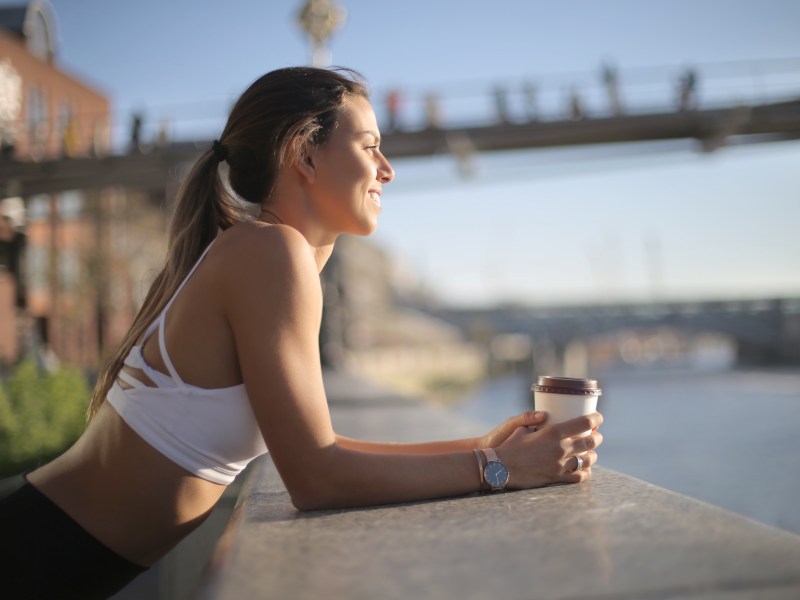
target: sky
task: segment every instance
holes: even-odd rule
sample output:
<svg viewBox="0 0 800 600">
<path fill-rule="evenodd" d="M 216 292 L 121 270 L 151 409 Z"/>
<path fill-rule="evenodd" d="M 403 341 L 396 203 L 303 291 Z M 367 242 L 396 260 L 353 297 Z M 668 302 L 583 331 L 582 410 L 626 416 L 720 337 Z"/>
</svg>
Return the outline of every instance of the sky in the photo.
<svg viewBox="0 0 800 600">
<path fill-rule="evenodd" d="M 465 179 L 451 156 L 393 161 L 397 178 L 385 188 L 380 226 L 372 240 L 393 256 L 403 277 L 446 303 L 477 307 L 501 301 L 530 304 L 604 302 L 679 298 L 715 299 L 800 295 L 800 142 L 740 145 L 705 154 L 691 142 L 484 154 L 474 158 L 474 173 Z M 800 3 L 795 0 L 552 1 L 338 0 L 348 13 L 344 24 L 331 40 L 332 63 L 357 69 L 369 82 L 378 116 L 382 118 L 384 93 L 393 86 L 403 91 L 405 127 L 417 123 L 424 93 L 441 95 L 445 119 L 484 121 L 492 117 L 492 91 L 498 84 L 513 92 L 512 107 L 521 118 L 520 91 L 527 82 L 536 86 L 542 118 L 554 118 L 563 113 L 568 92 L 574 88 L 584 100 L 589 116 L 608 109 L 599 83 L 601 64 L 613 65 L 619 74 L 622 96 L 628 110 L 672 109 L 678 77 L 690 66 L 696 68 L 701 106 L 724 101 L 752 102 L 800 91 Z M 309 62 L 309 44 L 296 23 L 300 0 L 139 0 L 130 3 L 105 0 L 51 0 L 58 18 L 58 64 L 108 94 L 113 102 L 117 139 L 124 139 L 133 110 L 142 112 L 148 129 L 167 122 L 174 137 L 211 139 L 221 131 L 229 105 L 250 82 L 269 69 Z"/>
</svg>

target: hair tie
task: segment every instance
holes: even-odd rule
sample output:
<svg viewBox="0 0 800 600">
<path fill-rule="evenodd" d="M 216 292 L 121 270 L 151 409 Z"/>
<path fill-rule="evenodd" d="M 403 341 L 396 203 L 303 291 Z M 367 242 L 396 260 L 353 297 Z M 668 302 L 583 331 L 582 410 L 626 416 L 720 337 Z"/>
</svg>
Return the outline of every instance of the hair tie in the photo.
<svg viewBox="0 0 800 600">
<path fill-rule="evenodd" d="M 219 162 L 223 162 L 227 160 L 228 156 L 228 151 L 226 147 L 221 143 L 217 140 L 214 140 L 212 147 L 212 152 Z"/>
</svg>

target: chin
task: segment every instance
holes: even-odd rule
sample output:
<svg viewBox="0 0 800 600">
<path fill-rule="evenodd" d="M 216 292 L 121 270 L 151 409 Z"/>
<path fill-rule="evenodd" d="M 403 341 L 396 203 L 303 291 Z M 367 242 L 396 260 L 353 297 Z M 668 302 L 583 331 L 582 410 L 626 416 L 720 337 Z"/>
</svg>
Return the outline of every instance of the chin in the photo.
<svg viewBox="0 0 800 600">
<path fill-rule="evenodd" d="M 364 228 L 357 231 L 353 232 L 355 235 L 364 236 L 369 236 L 375 232 L 377 228 L 377 224 L 376 224 L 366 228 Z"/>
<path fill-rule="evenodd" d="M 364 236 L 368 236 L 375 232 L 377 228 L 378 224 L 377 219 L 368 221 L 356 223 L 346 232 L 355 235 Z"/>
</svg>

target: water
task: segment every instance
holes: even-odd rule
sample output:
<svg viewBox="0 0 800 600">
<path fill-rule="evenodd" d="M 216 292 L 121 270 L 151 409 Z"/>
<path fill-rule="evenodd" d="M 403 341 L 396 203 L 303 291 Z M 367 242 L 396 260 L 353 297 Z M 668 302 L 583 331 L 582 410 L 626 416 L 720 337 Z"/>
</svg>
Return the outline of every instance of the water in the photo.
<svg viewBox="0 0 800 600">
<path fill-rule="evenodd" d="M 600 465 L 727 509 L 779 528 L 800 533 L 800 468 L 798 436 L 800 424 L 800 370 L 736 370 L 728 371 L 654 370 L 622 370 L 591 374 L 599 379 L 604 392 L 598 407 L 606 419 L 601 429 L 605 441 L 598 451 Z M 504 416 L 529 409 L 528 377 L 508 377 L 491 381 L 458 404 L 455 410 L 491 425 L 501 421 Z"/>
</svg>

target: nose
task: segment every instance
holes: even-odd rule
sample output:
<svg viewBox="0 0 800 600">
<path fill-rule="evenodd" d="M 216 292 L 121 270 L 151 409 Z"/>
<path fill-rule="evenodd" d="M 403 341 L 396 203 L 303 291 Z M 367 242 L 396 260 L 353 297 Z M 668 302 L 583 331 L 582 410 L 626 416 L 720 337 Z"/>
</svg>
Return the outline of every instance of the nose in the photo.
<svg viewBox="0 0 800 600">
<path fill-rule="evenodd" d="M 378 178 L 383 184 L 391 182 L 395 178 L 395 173 L 391 165 L 386 157 L 381 154 L 381 160 L 378 166 Z"/>
</svg>

